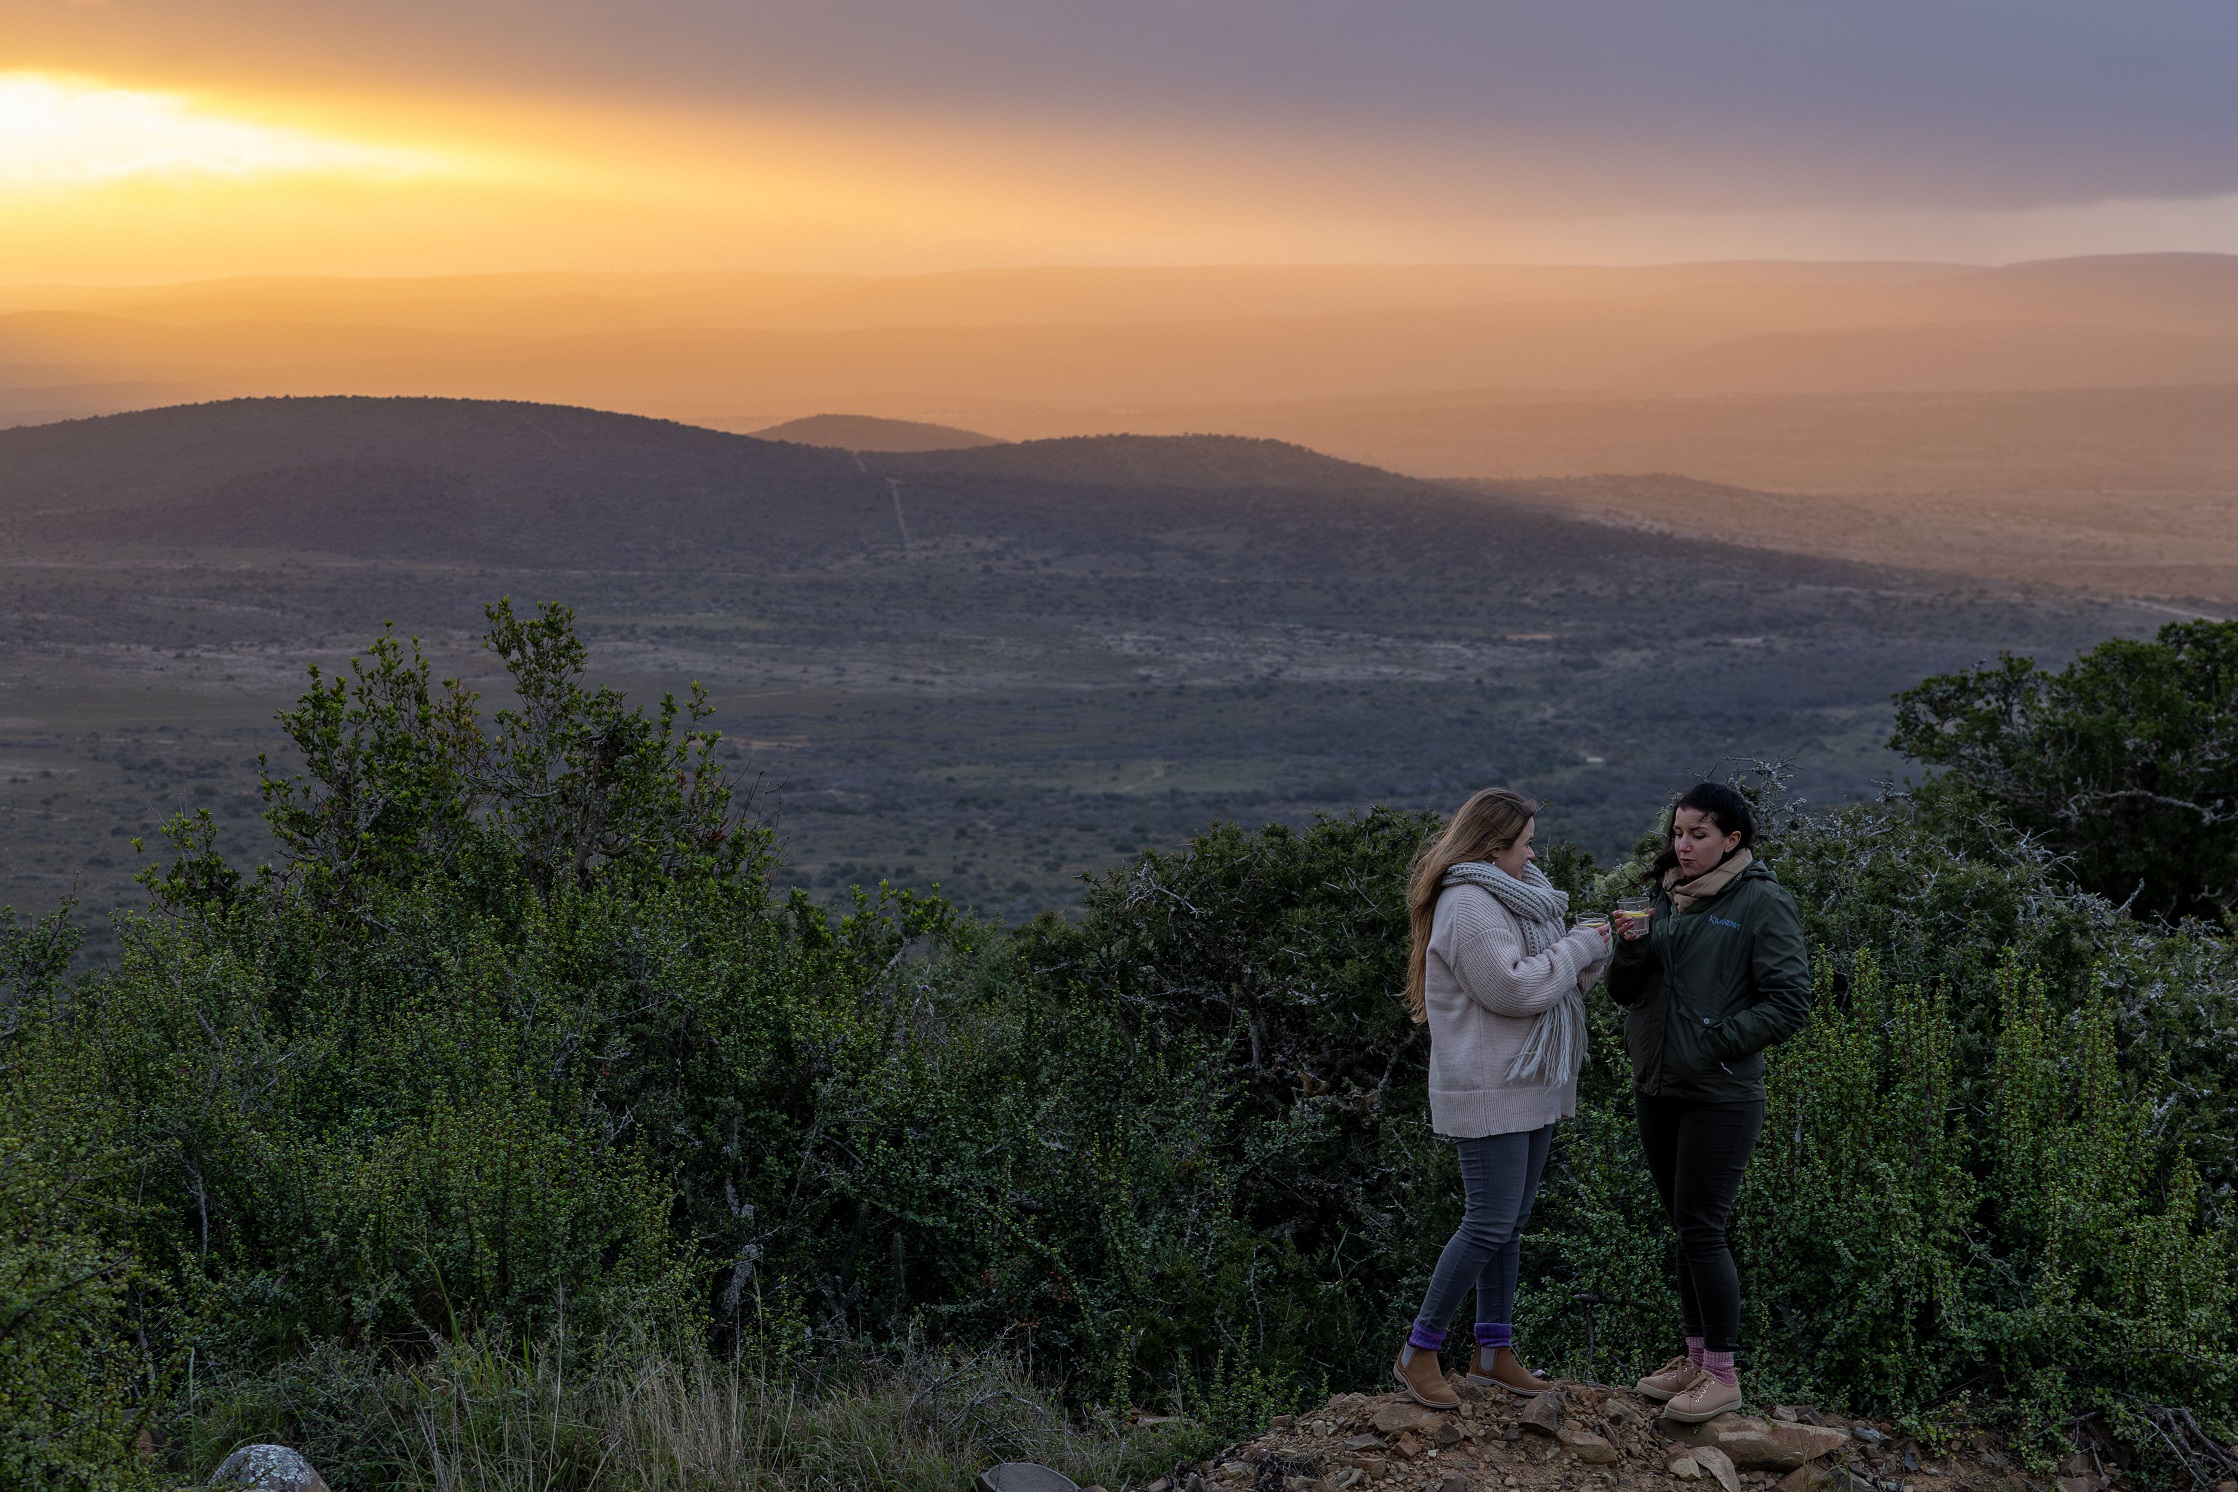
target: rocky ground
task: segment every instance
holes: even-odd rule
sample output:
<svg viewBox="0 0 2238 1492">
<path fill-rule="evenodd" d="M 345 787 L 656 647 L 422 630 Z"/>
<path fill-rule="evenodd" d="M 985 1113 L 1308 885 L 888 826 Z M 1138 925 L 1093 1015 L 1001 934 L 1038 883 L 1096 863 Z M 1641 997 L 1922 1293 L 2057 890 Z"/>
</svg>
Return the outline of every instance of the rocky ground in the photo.
<svg viewBox="0 0 2238 1492">
<path fill-rule="evenodd" d="M 1422 1409 L 1400 1394 L 1338 1396 L 1317 1412 L 1280 1417 L 1270 1430 L 1149 1485 L 1146 1492 L 1407 1492 L 1600 1492 L 1604 1487 L 1660 1492 L 1836 1492 L 2051 1491 L 2104 1492 L 2111 1468 L 2081 1451 L 2046 1477 L 2029 1477 L 1986 1436 L 1931 1452 L 1886 1424 L 1847 1419 L 1809 1407 L 1777 1406 L 1765 1417 L 1729 1413 L 1697 1427 L 1659 1419 L 1660 1405 L 1630 1390 L 1563 1381 L 1557 1393 L 1529 1399 L 1455 1379 L 1451 1380 L 1462 1401 L 1456 1413 Z M 2214 1492 L 2238 1492 L 2238 1484 L 2224 1483 Z"/>
</svg>

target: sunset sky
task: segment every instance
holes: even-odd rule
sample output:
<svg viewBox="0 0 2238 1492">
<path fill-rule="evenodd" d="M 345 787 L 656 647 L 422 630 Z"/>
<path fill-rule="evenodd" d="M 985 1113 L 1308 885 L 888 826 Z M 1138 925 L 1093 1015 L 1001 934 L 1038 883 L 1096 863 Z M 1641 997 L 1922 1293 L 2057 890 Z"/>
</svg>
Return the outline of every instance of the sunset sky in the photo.
<svg viewBox="0 0 2238 1492">
<path fill-rule="evenodd" d="M 535 0 L 0 0 L 0 279 L 92 282 L 271 273 L 409 274 L 530 269 L 925 269 L 1019 263 L 1643 261 L 1741 257 L 2011 259 L 2159 249 L 2238 251 L 2238 6 L 2215 0 L 2107 5 L 2101 0 L 1385 0 Z"/>
</svg>

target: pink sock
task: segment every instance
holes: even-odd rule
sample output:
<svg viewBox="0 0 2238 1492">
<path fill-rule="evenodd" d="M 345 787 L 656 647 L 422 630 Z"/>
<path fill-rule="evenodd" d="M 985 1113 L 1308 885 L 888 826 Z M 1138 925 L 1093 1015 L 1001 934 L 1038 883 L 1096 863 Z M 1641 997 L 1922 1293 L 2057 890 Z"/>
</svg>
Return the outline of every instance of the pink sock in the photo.
<svg viewBox="0 0 2238 1492">
<path fill-rule="evenodd" d="M 1729 1351 L 1721 1352 L 1704 1349 L 1699 1364 L 1703 1371 L 1716 1380 L 1728 1386 L 1737 1387 L 1737 1373 L 1734 1366 L 1734 1353 Z"/>
<path fill-rule="evenodd" d="M 1689 1361 L 1698 1368 L 1702 1366 L 1705 1347 L 1705 1338 L 1698 1336 L 1687 1336 L 1685 1339 L 1686 1355 Z"/>
</svg>

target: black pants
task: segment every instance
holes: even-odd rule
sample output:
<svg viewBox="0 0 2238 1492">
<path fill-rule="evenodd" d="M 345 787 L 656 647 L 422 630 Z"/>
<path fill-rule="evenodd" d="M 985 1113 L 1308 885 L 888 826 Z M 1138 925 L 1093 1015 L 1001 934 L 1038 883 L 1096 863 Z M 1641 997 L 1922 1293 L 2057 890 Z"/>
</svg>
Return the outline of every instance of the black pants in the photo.
<svg viewBox="0 0 2238 1492">
<path fill-rule="evenodd" d="M 1708 1351 L 1737 1351 L 1740 1307 L 1738 1275 L 1727 1243 L 1726 1226 L 1740 1182 L 1764 1122 L 1764 1100 L 1715 1104 L 1635 1095 L 1637 1123 L 1648 1166 L 1677 1236 L 1677 1277 L 1687 1335 L 1703 1337 Z"/>
</svg>

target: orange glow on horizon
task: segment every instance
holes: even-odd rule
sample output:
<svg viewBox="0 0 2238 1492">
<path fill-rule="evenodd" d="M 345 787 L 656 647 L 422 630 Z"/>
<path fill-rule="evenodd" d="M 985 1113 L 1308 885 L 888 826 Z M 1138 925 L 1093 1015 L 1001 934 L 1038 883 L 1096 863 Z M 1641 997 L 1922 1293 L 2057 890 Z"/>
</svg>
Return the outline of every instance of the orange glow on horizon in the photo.
<svg viewBox="0 0 2238 1492">
<path fill-rule="evenodd" d="M 930 128 L 899 119 L 590 108 L 534 98 L 250 99 L 52 74 L 0 73 L 0 206 L 22 231 L 0 236 L 0 280 L 140 281 L 273 273 L 404 275 L 520 270 L 837 269 L 884 271 L 1024 262 L 1182 262 L 1292 257 L 1309 242 L 1308 258 L 1330 258 L 1316 211 L 1237 199 L 1175 141 L 1022 140 L 966 121 Z"/>
<path fill-rule="evenodd" d="M 110 86 L 90 80 L 36 73 L 0 73 L 0 194 L 63 190 L 141 178 L 217 178 L 235 181 L 274 176 L 337 175 L 393 180 L 457 171 L 459 165 L 423 148 L 368 143 L 232 114 L 182 94 Z"/>
<path fill-rule="evenodd" d="M 998 120 L 734 105 L 691 108 L 494 91 L 374 94 L 244 82 L 218 89 L 156 76 L 97 76 L 58 70 L 0 74 L 0 283 L 143 283 L 260 275 L 418 276 L 533 271 L 780 270 L 905 273 L 1019 264 L 1107 265 L 1532 263 L 1627 264 L 1731 258 L 1929 258 L 1975 262 L 2238 242 L 2238 197 L 1972 213 L 1821 208 L 1567 217 L 1531 206 L 1528 158 L 1478 160 L 1474 186 L 1432 152 L 1413 157 L 1366 138 L 1334 151 L 1240 126 L 1217 138 L 1135 124 L 1119 132 L 1056 125 L 1030 133 Z"/>
</svg>

